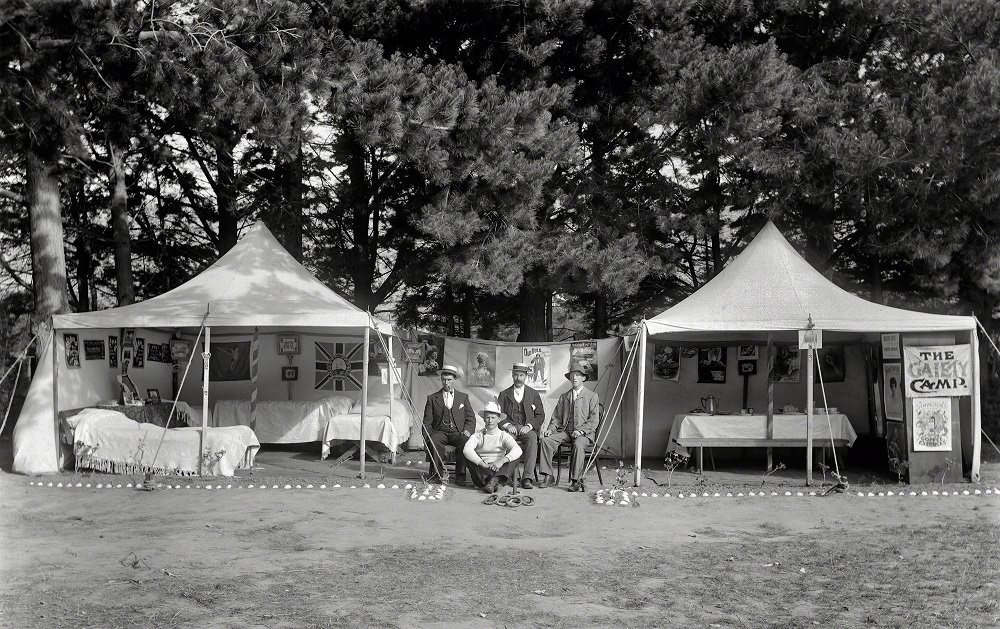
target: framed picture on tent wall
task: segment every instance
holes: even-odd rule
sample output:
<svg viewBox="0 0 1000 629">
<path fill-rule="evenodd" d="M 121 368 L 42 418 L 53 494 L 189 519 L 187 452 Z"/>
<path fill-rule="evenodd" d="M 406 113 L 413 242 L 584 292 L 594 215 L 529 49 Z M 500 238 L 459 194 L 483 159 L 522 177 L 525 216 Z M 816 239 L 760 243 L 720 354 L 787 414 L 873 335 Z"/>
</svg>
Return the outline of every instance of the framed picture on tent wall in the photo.
<svg viewBox="0 0 1000 629">
<path fill-rule="evenodd" d="M 776 345 L 775 352 L 774 369 L 772 378 L 775 383 L 798 383 L 800 380 L 800 362 L 801 356 L 797 346 L 791 345 Z"/>
<path fill-rule="evenodd" d="M 550 346 L 531 346 L 522 348 L 523 361 L 532 367 L 527 379 L 527 385 L 539 391 L 548 391 L 550 382 L 551 350 Z"/>
<path fill-rule="evenodd" d="M 885 416 L 887 420 L 904 421 L 904 398 L 903 389 L 902 366 L 900 363 L 885 363 L 883 366 L 883 397 L 885 409 Z"/>
<path fill-rule="evenodd" d="M 64 347 L 66 362 L 67 366 L 71 368 L 81 368 L 79 338 L 78 334 L 64 333 Z"/>
<path fill-rule="evenodd" d="M 417 337 L 422 346 L 422 360 L 419 364 L 418 371 L 418 376 L 436 376 L 443 362 L 444 356 L 445 337 L 432 334 L 422 334 Z"/>
<path fill-rule="evenodd" d="M 183 339 L 169 339 L 169 355 L 173 361 L 180 363 L 186 361 L 190 355 L 191 351 L 191 343 Z"/>
<path fill-rule="evenodd" d="M 900 333 L 881 333 L 882 358 L 886 360 L 898 360 L 901 358 L 900 341 Z"/>
<path fill-rule="evenodd" d="M 103 339 L 86 339 L 83 341 L 84 345 L 84 354 L 85 360 L 103 360 L 105 357 L 105 347 Z"/>
<path fill-rule="evenodd" d="M 280 355 L 297 355 L 301 353 L 300 338 L 298 334 L 277 334 L 277 353 Z"/>
<path fill-rule="evenodd" d="M 817 355 L 814 373 L 821 378 L 824 383 L 836 383 L 845 381 L 846 369 L 844 346 L 829 346 L 821 349 L 817 350 Z"/>
<path fill-rule="evenodd" d="M 133 362 L 132 366 L 135 368 L 144 368 L 145 360 L 145 339 L 138 337 L 135 340 L 135 351 L 133 355 Z"/>
<path fill-rule="evenodd" d="M 423 361 L 423 343 L 416 341 L 406 341 L 404 344 L 404 349 L 407 362 L 412 363 L 419 363 Z"/>
<path fill-rule="evenodd" d="M 495 382 L 496 364 L 496 346 L 469 344 L 468 351 L 467 374 L 465 384 L 470 387 L 493 387 Z"/>
<path fill-rule="evenodd" d="M 759 351 L 757 345 L 738 345 L 738 360 L 757 360 L 759 356 Z"/>
<path fill-rule="evenodd" d="M 108 336 L 108 352 L 109 368 L 118 368 L 119 364 L 119 340 L 118 336 Z"/>
<path fill-rule="evenodd" d="M 653 345 L 653 378 L 670 381 L 678 381 L 679 377 L 680 357 L 679 349 L 675 346 L 654 342 Z"/>
<path fill-rule="evenodd" d="M 698 348 L 698 383 L 711 383 L 722 384 L 726 382 L 727 353 L 728 348 L 722 347 Z"/>
</svg>

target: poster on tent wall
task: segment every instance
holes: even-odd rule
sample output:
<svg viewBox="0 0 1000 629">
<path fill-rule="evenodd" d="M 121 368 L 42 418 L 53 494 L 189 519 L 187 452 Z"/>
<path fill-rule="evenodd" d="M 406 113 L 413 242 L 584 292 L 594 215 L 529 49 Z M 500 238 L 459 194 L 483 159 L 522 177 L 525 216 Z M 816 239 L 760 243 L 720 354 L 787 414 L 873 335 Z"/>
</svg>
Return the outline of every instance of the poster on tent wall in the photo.
<svg viewBox="0 0 1000 629">
<path fill-rule="evenodd" d="M 109 368 L 117 369 L 119 365 L 119 351 L 118 342 L 119 340 L 117 336 L 108 336 L 108 352 Z"/>
<path fill-rule="evenodd" d="M 380 365 L 388 365 L 388 360 L 386 354 L 377 338 L 373 337 L 370 341 L 369 346 L 368 376 L 380 376 L 381 372 Z"/>
<path fill-rule="evenodd" d="M 883 397 L 885 409 L 885 416 L 887 420 L 903 421 L 904 417 L 904 405 L 902 371 L 902 366 L 898 363 L 885 363 L 883 366 Z"/>
<path fill-rule="evenodd" d="M 135 368 L 144 368 L 145 360 L 145 339 L 138 336 L 135 340 L 135 351 L 133 355 L 133 359 L 132 366 Z"/>
<path fill-rule="evenodd" d="M 418 341 L 407 341 L 403 343 L 406 361 L 409 363 L 419 363 L 423 362 L 423 343 Z"/>
<path fill-rule="evenodd" d="M 470 343 L 468 346 L 465 384 L 470 387 L 493 387 L 495 383 L 496 363 L 496 346 L 479 345 Z"/>
<path fill-rule="evenodd" d="M 775 383 L 798 383 L 800 380 L 800 363 L 801 357 L 797 346 L 791 345 L 776 345 L 772 379 Z"/>
<path fill-rule="evenodd" d="M 952 406 L 950 398 L 941 397 L 939 398 L 917 398 L 913 400 L 913 451 L 952 451 Z"/>
<path fill-rule="evenodd" d="M 79 342 L 79 338 L 77 334 L 69 333 L 64 333 L 64 348 L 66 363 L 69 368 L 80 368 L 81 366 Z"/>
<path fill-rule="evenodd" d="M 210 381 L 233 381 L 250 380 L 250 340 L 240 342 L 223 342 L 211 344 L 211 354 L 209 368 L 209 375 Z"/>
<path fill-rule="evenodd" d="M 361 391 L 364 375 L 363 344 L 355 343 L 319 342 L 315 341 L 315 378 L 314 389 L 318 390 L 345 391 Z"/>
<path fill-rule="evenodd" d="M 900 349 L 900 333 L 881 333 L 882 358 L 885 360 L 898 360 L 901 358 Z"/>
<path fill-rule="evenodd" d="M 672 381 L 678 381 L 679 377 L 680 357 L 679 351 L 677 347 L 657 342 L 653 342 L 653 379 Z"/>
<path fill-rule="evenodd" d="M 903 348 L 905 370 L 908 396 L 916 398 L 923 397 L 949 397 L 970 395 L 969 383 L 971 375 L 971 357 L 970 344 L 941 346 L 909 346 Z"/>
<path fill-rule="evenodd" d="M 417 336 L 418 342 L 422 344 L 422 359 L 419 364 L 418 371 L 418 376 L 436 376 L 443 361 L 444 355 L 445 337 L 432 334 L 421 334 Z"/>
<path fill-rule="evenodd" d="M 821 379 L 823 383 L 835 383 L 844 382 L 846 374 L 845 351 L 843 346 L 831 346 L 816 350 L 817 354 L 814 366 L 814 373 L 817 379 Z"/>
<path fill-rule="evenodd" d="M 156 343 L 151 343 L 147 345 L 147 360 L 152 363 L 153 362 L 162 362 L 161 356 L 160 345 Z"/>
<path fill-rule="evenodd" d="M 523 362 L 531 366 L 526 382 L 527 385 L 539 391 L 548 391 L 551 380 L 550 376 L 551 356 L 551 349 L 547 346 L 531 346 L 522 348 Z"/>
<path fill-rule="evenodd" d="M 698 348 L 698 383 L 711 383 L 722 384 L 726 382 L 726 372 L 728 348 L 721 347 Z"/>
<path fill-rule="evenodd" d="M 572 342 L 570 349 L 570 364 L 580 365 L 585 371 L 587 375 L 588 381 L 597 381 L 599 378 L 599 362 L 597 354 L 597 345 L 596 341 Z"/>
<path fill-rule="evenodd" d="M 103 339 L 86 339 L 83 341 L 84 345 L 84 356 L 85 360 L 103 360 L 105 357 L 105 347 Z"/>
</svg>

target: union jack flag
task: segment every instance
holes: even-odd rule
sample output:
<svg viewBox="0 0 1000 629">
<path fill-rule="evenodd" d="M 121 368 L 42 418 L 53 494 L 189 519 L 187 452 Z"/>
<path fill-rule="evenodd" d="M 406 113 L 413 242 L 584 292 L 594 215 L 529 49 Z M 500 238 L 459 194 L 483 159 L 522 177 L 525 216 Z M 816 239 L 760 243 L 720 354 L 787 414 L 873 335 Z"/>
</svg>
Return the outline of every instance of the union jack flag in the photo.
<svg viewBox="0 0 1000 629">
<path fill-rule="evenodd" d="M 357 343 L 333 343 L 315 342 L 315 389 L 339 391 L 358 391 L 362 389 L 363 365 L 363 344 Z"/>
</svg>

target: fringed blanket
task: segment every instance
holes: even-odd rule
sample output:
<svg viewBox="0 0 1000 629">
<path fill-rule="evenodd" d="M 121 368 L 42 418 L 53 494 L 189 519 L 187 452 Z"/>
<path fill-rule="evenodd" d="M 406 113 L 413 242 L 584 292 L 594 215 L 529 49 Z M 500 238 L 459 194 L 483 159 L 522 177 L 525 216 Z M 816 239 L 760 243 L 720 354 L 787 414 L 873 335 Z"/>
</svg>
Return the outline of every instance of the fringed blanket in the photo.
<svg viewBox="0 0 1000 629">
<path fill-rule="evenodd" d="M 156 474 L 191 475 L 199 473 L 199 428 L 164 429 L 150 424 L 140 424 L 115 411 L 88 409 L 75 416 L 74 447 L 77 468 L 87 468 L 110 473 L 135 474 L 151 472 Z M 208 475 L 232 476 L 236 469 L 251 468 L 260 444 L 252 430 L 244 426 L 206 429 L 203 474 Z"/>
</svg>

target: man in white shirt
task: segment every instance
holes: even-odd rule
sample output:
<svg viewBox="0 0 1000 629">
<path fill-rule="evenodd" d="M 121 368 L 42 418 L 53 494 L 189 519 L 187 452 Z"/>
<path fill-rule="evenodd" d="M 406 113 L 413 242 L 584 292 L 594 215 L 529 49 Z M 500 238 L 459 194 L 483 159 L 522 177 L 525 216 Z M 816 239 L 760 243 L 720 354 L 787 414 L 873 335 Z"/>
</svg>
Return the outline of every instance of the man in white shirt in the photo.
<svg viewBox="0 0 1000 629">
<path fill-rule="evenodd" d="M 504 416 L 498 403 L 494 400 L 487 404 L 482 413 L 486 428 L 474 433 L 467 441 L 464 448 L 464 457 L 469 464 L 469 471 L 476 487 L 481 487 L 488 493 L 495 493 L 499 485 L 507 482 L 514 470 L 515 463 L 520 457 L 522 452 L 513 436 L 498 427 Z"/>
</svg>

